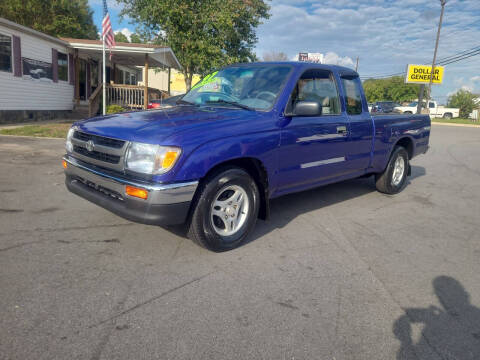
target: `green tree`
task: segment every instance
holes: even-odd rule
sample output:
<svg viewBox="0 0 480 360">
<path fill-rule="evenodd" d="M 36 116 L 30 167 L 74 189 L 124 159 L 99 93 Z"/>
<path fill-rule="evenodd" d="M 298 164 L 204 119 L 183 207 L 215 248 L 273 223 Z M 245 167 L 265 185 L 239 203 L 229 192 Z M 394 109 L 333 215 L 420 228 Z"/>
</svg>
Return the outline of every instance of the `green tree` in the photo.
<svg viewBox="0 0 480 360">
<path fill-rule="evenodd" d="M 180 62 L 184 74 L 187 91 L 191 88 L 194 73 L 205 74 L 213 69 L 230 63 L 252 61 L 256 59 L 253 49 L 257 39 L 255 31 L 262 19 L 268 18 L 269 6 L 262 0 L 181 0 L 148 1 L 142 0 L 118 0 L 125 5 L 122 14 L 129 17 L 136 23 L 143 25 L 143 31 L 147 34 L 155 36 L 155 42 L 170 46 Z"/>
<path fill-rule="evenodd" d="M 403 77 L 399 76 L 382 79 L 371 79 L 365 80 L 363 84 L 366 97 L 368 102 L 385 101 L 392 101 L 399 102 L 412 101 L 418 98 L 420 89 L 420 85 L 414 84 L 405 84 Z M 426 90 L 423 95 L 426 96 Z"/>
<path fill-rule="evenodd" d="M 447 105 L 449 107 L 456 108 L 460 108 L 460 117 L 464 118 L 468 118 L 468 115 L 477 107 L 476 98 L 477 96 L 466 90 L 460 89 L 454 94 L 449 97 Z"/>
<path fill-rule="evenodd" d="M 55 0 L 51 1 L 45 0 L 0 0 L 0 16 L 12 21 L 50 35 L 60 37 L 66 37 L 96 39 L 98 38 L 98 30 L 93 21 L 93 12 L 88 4 L 88 0 Z"/>
<path fill-rule="evenodd" d="M 127 37 L 127 36 L 120 32 L 118 32 L 114 34 L 115 42 L 121 42 L 128 43 L 129 41 Z"/>
<path fill-rule="evenodd" d="M 135 33 L 133 33 L 130 37 L 131 43 L 142 43 L 144 42 L 139 34 Z"/>
</svg>

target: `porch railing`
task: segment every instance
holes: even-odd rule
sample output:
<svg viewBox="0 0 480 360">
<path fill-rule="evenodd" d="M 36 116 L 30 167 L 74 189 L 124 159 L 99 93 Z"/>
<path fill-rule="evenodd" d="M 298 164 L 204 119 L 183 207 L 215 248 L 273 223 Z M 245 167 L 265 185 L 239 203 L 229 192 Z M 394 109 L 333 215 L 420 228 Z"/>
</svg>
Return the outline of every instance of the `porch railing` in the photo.
<svg viewBox="0 0 480 360">
<path fill-rule="evenodd" d="M 140 109 L 144 109 L 144 98 L 145 86 L 115 84 L 106 84 L 106 91 L 107 105 L 111 105 L 114 104 L 130 110 Z M 100 110 L 102 95 L 102 84 L 100 84 L 89 98 L 89 115 L 92 116 L 96 115 Z M 167 92 L 152 88 L 148 88 L 149 99 L 159 99 L 169 97 Z"/>
<path fill-rule="evenodd" d="M 144 104 L 144 86 L 128 85 L 107 84 L 107 94 L 108 104 L 114 104 L 119 105 L 125 108 L 134 109 L 139 109 L 143 108 Z"/>
<path fill-rule="evenodd" d="M 100 84 L 91 95 L 88 100 L 89 104 L 88 103 L 89 109 L 89 117 L 92 117 L 96 115 L 99 111 L 100 106 L 102 97 L 102 94 L 103 84 Z"/>
</svg>

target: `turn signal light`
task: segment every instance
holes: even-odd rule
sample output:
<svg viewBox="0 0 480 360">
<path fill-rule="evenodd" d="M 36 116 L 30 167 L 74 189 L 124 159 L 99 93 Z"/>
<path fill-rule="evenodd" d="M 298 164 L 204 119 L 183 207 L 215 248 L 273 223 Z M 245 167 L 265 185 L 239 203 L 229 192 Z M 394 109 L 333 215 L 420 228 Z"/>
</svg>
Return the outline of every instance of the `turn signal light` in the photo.
<svg viewBox="0 0 480 360">
<path fill-rule="evenodd" d="M 169 152 L 166 152 L 164 159 L 163 158 L 162 168 L 167 169 L 173 166 L 178 156 L 178 152 L 171 151 L 167 151 Z"/>
<path fill-rule="evenodd" d="M 134 197 L 140 198 L 146 200 L 148 197 L 148 191 L 144 189 L 139 188 L 127 185 L 125 191 L 127 195 Z"/>
<path fill-rule="evenodd" d="M 64 169 L 67 169 L 67 162 L 64 160 L 62 160 L 62 165 Z"/>
</svg>

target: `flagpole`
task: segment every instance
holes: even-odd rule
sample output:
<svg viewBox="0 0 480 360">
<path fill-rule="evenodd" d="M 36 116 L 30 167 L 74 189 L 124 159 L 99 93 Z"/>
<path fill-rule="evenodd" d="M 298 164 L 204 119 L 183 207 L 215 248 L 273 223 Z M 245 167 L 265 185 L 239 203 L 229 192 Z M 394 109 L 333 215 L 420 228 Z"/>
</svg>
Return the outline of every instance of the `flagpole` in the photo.
<svg viewBox="0 0 480 360">
<path fill-rule="evenodd" d="M 105 45 L 105 35 L 102 35 L 103 53 L 103 73 L 102 71 L 103 77 L 103 115 L 107 114 L 106 113 L 106 64 Z"/>
</svg>

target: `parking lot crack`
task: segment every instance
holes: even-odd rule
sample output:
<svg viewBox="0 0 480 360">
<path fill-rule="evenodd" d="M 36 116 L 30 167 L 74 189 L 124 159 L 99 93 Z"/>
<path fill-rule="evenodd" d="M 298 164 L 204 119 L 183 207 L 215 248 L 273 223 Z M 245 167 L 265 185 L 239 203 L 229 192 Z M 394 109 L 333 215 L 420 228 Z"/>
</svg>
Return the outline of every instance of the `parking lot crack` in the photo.
<svg viewBox="0 0 480 360">
<path fill-rule="evenodd" d="M 50 240 L 48 239 L 43 239 L 34 241 L 28 242 L 26 242 L 18 244 L 3 248 L 0 248 L 0 252 L 4 252 L 10 250 L 26 246 L 43 242 Z"/>
<path fill-rule="evenodd" d="M 215 270 L 200 277 L 195 278 L 178 286 L 168 290 L 143 302 L 137 304 L 108 318 L 98 323 L 89 326 L 89 328 L 93 328 L 115 319 L 133 311 L 139 308 L 149 304 L 161 298 L 181 289 L 187 286 L 197 282 L 209 276 L 215 272 Z"/>
</svg>

